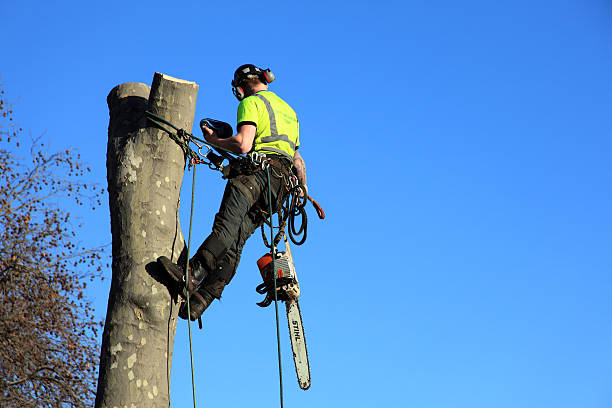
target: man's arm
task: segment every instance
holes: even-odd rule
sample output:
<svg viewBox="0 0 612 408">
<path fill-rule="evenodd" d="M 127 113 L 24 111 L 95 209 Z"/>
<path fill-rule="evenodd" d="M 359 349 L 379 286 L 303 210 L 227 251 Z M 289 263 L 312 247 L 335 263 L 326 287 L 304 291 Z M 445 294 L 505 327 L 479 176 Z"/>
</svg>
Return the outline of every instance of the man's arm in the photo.
<svg viewBox="0 0 612 408">
<path fill-rule="evenodd" d="M 213 130 L 203 125 L 201 127 L 204 137 L 208 142 L 237 154 L 247 154 L 252 148 L 256 132 L 256 126 L 248 124 L 243 124 L 240 128 L 238 133 L 230 138 L 224 139 L 219 138 L 215 135 Z"/>
<path fill-rule="evenodd" d="M 306 188 L 306 194 L 308 191 L 307 184 L 306 167 L 305 163 L 299 152 L 296 149 L 294 156 L 294 160 L 293 164 L 294 164 L 293 170 L 297 177 L 299 182 Z"/>
</svg>

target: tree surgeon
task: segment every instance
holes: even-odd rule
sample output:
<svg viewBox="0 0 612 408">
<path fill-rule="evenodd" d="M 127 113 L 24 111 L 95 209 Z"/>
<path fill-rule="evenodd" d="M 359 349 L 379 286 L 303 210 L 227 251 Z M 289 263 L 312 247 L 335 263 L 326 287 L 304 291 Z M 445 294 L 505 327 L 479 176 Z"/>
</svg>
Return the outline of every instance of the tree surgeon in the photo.
<svg viewBox="0 0 612 408">
<path fill-rule="evenodd" d="M 307 183 L 305 163 L 299 152 L 299 125 L 296 113 L 287 103 L 274 93 L 268 90 L 268 86 L 275 78 L 269 69 L 264 70 L 251 64 L 244 64 L 237 69 L 231 82 L 233 93 L 240 102 L 237 112 L 237 134 L 227 138 L 220 138 L 214 130 L 204 125 L 200 125 L 205 138 L 210 143 L 237 154 L 248 154 L 238 165 L 232 167 L 219 210 L 215 217 L 211 233 L 188 262 L 194 289 L 190 290 L 190 320 L 198 319 L 214 299 L 220 298 L 225 286 L 230 282 L 236 271 L 244 244 L 254 231 L 263 224 L 265 216 L 261 211 L 269 208 L 268 187 L 271 191 L 273 211 L 277 211 L 288 190 L 287 186 L 292 173 L 296 175 L 300 184 L 304 187 L 303 194 L 307 194 Z M 185 270 L 165 257 L 161 257 L 157 260 L 177 280 L 182 280 Z M 265 170 L 255 164 L 262 159 L 269 163 L 270 184 Z M 183 302 L 178 315 L 186 320 L 188 316 L 187 306 Z"/>
</svg>

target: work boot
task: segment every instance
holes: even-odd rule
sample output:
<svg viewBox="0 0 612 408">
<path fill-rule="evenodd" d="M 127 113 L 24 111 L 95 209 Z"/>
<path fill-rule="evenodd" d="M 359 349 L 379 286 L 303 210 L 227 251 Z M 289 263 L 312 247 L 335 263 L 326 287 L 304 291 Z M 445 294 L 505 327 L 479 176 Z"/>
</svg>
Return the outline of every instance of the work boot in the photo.
<svg viewBox="0 0 612 408">
<path fill-rule="evenodd" d="M 204 312 L 214 299 L 214 298 L 205 288 L 201 287 L 196 291 L 192 293 L 189 299 L 189 303 L 190 317 L 192 321 L 197 320 Z M 188 314 L 187 302 L 183 302 L 180 307 L 179 312 L 179 317 L 186 319 Z"/>
<path fill-rule="evenodd" d="M 182 285 L 181 289 L 185 289 L 185 273 L 184 268 L 173 262 L 168 258 L 164 256 L 158 257 L 158 262 L 175 282 Z M 196 254 L 189 262 L 189 268 L 191 281 L 188 289 L 191 290 L 198 287 L 201 281 L 206 277 L 207 273 L 203 265 L 203 263 Z M 182 290 L 183 297 L 187 297 L 186 290 Z"/>
</svg>

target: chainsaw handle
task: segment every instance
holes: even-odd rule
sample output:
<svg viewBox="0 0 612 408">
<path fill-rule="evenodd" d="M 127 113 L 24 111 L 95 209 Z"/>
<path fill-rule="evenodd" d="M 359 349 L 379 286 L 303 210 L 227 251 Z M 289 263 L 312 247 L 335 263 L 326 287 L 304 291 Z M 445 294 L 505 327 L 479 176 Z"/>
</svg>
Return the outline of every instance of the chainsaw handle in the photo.
<svg viewBox="0 0 612 408">
<path fill-rule="evenodd" d="M 256 292 L 260 294 L 266 294 L 269 290 L 269 284 L 268 282 L 264 282 L 256 287 Z"/>
</svg>

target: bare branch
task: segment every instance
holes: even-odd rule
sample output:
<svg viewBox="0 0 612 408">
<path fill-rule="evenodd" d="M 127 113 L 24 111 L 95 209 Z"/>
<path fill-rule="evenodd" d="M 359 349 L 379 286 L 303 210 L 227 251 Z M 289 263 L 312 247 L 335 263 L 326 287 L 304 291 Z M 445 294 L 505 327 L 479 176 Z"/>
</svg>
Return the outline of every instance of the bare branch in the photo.
<svg viewBox="0 0 612 408">
<path fill-rule="evenodd" d="M 90 304 L 84 297 L 85 280 L 98 276 L 104 261 L 103 256 L 106 246 L 89 247 L 78 242 L 79 226 L 72 223 L 73 216 L 66 211 L 68 200 L 80 205 L 89 201 L 97 207 L 103 190 L 85 182 L 85 175 L 88 171 L 75 152 L 70 149 L 51 153 L 44 151 L 41 137 L 31 139 L 30 158 L 22 159 L 17 155 L 24 149 L 19 144 L 20 129 L 12 120 L 12 105 L 6 102 L 0 87 L 0 305 L 0 340 L 0 406 L 9 408 L 18 407 L 88 407 L 93 405 L 98 354 L 97 331 L 99 327 Z"/>
</svg>

